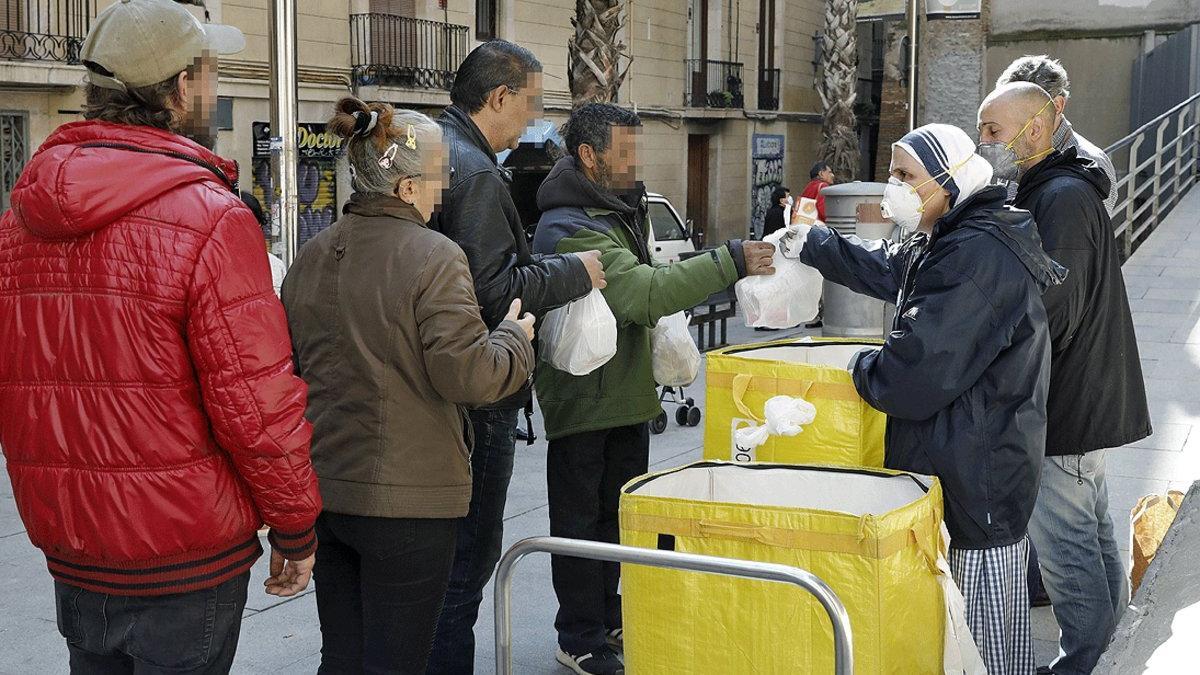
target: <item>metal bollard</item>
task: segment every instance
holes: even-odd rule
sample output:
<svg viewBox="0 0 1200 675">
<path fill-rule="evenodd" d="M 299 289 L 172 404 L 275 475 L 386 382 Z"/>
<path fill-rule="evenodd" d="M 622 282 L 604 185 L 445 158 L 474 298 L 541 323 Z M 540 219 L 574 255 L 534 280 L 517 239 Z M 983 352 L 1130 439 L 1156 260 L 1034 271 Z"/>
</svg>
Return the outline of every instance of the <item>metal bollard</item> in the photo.
<svg viewBox="0 0 1200 675">
<path fill-rule="evenodd" d="M 853 675 L 853 663 L 851 627 L 846 609 L 832 589 L 822 580 L 808 571 L 785 565 L 740 560 L 555 537 L 533 537 L 518 542 L 509 549 L 499 562 L 495 582 L 495 626 L 496 672 L 500 675 L 512 675 L 511 587 L 513 567 L 530 553 L 541 552 L 595 560 L 634 564 L 780 582 L 796 585 L 811 593 L 823 606 L 832 624 L 834 640 L 836 675 Z"/>
</svg>

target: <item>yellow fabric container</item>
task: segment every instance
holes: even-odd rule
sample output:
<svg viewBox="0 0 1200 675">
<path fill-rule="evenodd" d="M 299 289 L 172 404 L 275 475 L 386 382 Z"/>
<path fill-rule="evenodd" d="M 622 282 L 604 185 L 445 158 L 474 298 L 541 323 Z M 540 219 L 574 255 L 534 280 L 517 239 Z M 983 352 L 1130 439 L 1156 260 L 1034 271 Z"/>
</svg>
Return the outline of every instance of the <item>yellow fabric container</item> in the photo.
<svg viewBox="0 0 1200 675">
<path fill-rule="evenodd" d="M 858 394 L 846 366 L 857 351 L 882 344 L 878 341 L 865 340 L 805 338 L 731 347 L 711 352 L 707 355 L 704 459 L 743 462 L 753 461 L 883 467 L 886 416 L 868 405 Z M 792 437 L 772 436 L 758 449 L 738 448 L 734 438 L 735 430 L 761 423 L 765 402 L 776 395 L 799 397 L 813 404 L 817 411 L 815 420 L 799 435 Z"/>
<path fill-rule="evenodd" d="M 856 673 L 934 674 L 942 672 L 945 610 L 935 568 L 942 516 L 942 493 L 936 478 L 878 469 L 851 469 L 823 466 L 703 462 L 638 478 L 623 487 L 620 504 L 621 544 L 791 565 L 812 572 L 831 586 L 849 611 Z M 626 667 L 634 675 L 721 675 L 831 673 L 833 666 L 832 626 L 820 604 L 805 590 L 777 583 L 625 564 L 622 575 Z"/>
</svg>

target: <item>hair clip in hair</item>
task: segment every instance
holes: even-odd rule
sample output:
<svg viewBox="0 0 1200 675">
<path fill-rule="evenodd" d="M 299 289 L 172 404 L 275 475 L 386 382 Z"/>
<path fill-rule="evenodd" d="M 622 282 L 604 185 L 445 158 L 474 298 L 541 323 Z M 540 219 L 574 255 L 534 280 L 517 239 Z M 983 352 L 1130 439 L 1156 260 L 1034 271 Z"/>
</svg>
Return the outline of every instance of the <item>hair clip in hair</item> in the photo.
<svg viewBox="0 0 1200 675">
<path fill-rule="evenodd" d="M 375 111 L 370 111 L 367 115 L 361 111 L 357 111 L 351 114 L 355 120 L 355 127 L 353 133 L 358 136 L 366 136 L 374 129 L 377 124 L 379 114 Z"/>
<path fill-rule="evenodd" d="M 406 137 L 405 146 L 412 150 L 417 150 L 417 143 L 414 125 L 408 123 L 406 130 Z"/>
<path fill-rule="evenodd" d="M 398 145 L 393 141 L 377 162 L 379 166 L 384 169 L 390 169 L 392 166 L 396 155 L 398 151 Z"/>
</svg>

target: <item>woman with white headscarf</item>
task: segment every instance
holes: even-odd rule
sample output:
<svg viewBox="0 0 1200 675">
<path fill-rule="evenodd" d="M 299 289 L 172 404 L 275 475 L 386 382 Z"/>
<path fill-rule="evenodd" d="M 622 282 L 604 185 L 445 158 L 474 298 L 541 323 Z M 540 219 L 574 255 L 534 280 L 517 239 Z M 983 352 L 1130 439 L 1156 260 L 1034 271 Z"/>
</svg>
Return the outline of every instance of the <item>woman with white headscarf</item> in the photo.
<svg viewBox="0 0 1200 675">
<path fill-rule="evenodd" d="M 911 132 L 895 144 L 882 210 L 909 236 L 904 242 L 863 241 L 820 226 L 794 226 L 784 251 L 818 270 L 830 281 L 898 306 L 884 346 L 861 353 L 850 366 L 858 393 L 871 405 L 888 414 L 885 464 L 890 468 L 938 476 L 944 488 L 952 572 L 966 600 L 967 620 L 991 675 L 1030 674 L 1034 669 L 1025 574 L 1029 548 L 1025 533 L 1037 494 L 1045 436 L 1051 337 L 1041 296 L 1046 288 L 1061 282 L 1066 271 L 1046 256 L 1030 213 L 1005 207 L 1005 189 L 989 185 L 993 171 L 964 131 L 947 125 L 928 125 Z"/>
</svg>

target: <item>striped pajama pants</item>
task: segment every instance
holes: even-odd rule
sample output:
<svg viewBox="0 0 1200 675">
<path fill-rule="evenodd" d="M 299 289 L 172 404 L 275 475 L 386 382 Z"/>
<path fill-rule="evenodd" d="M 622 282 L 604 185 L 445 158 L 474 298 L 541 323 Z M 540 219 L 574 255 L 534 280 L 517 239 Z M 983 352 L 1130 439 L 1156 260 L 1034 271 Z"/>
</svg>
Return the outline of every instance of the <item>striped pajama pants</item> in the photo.
<svg viewBox="0 0 1200 675">
<path fill-rule="evenodd" d="M 1028 538 L 1016 544 L 992 549 L 972 550 L 949 548 L 949 563 L 952 574 L 964 597 L 968 625 L 990 675 L 1029 675 L 1036 670 L 1030 626 L 1030 608 L 1026 578 L 1029 554 Z"/>
</svg>

